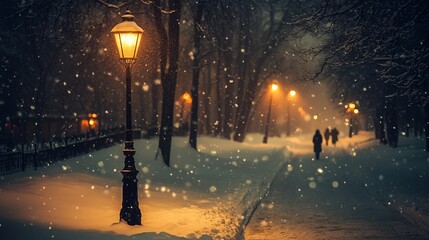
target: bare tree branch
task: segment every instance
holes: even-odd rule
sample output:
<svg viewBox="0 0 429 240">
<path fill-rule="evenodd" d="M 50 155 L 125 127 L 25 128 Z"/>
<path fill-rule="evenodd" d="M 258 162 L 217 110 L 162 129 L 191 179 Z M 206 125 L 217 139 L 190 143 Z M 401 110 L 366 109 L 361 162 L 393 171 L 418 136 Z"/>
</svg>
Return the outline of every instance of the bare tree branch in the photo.
<svg viewBox="0 0 429 240">
<path fill-rule="evenodd" d="M 107 2 L 103 0 L 97 0 L 97 1 L 106 6 L 109 8 L 119 9 L 125 5 L 128 3 L 124 2 L 117 4 L 112 4 Z"/>
</svg>

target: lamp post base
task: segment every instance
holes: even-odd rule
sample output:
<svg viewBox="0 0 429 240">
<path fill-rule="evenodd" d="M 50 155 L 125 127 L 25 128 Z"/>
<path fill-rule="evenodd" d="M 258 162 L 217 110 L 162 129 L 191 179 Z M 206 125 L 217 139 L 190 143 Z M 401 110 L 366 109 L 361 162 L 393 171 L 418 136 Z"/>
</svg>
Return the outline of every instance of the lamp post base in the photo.
<svg viewBox="0 0 429 240">
<path fill-rule="evenodd" d="M 120 213 L 120 220 L 124 220 L 129 225 L 141 225 L 141 212 L 139 208 L 139 205 L 137 193 L 137 183 L 138 181 L 136 177 L 138 172 L 137 170 L 122 170 L 121 172 L 123 175 L 123 198 L 122 207 Z"/>
<path fill-rule="evenodd" d="M 132 226 L 137 225 L 141 225 L 141 212 L 139 208 L 131 207 L 124 208 L 124 206 L 121 210 L 120 215 L 120 220 L 123 220 L 128 223 L 127 224 Z"/>
<path fill-rule="evenodd" d="M 133 146 L 132 135 L 132 131 L 127 129 L 126 134 L 125 148 L 123 151 L 125 158 L 125 164 L 124 168 L 121 172 L 123 176 L 122 183 L 123 181 L 123 188 L 122 207 L 120 213 L 120 220 L 126 221 L 128 225 L 141 225 L 141 213 L 139 208 L 138 195 L 138 182 L 137 175 L 139 171 L 135 168 L 135 164 L 134 160 L 135 150 Z"/>
</svg>

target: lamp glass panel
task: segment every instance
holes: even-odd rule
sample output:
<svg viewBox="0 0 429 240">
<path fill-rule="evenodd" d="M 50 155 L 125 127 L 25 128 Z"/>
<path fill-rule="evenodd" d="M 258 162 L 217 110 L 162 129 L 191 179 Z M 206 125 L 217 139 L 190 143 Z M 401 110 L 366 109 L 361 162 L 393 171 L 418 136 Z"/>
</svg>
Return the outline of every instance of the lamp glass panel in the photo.
<svg viewBox="0 0 429 240">
<path fill-rule="evenodd" d="M 141 33 L 115 33 L 115 38 L 120 56 L 121 59 L 134 59 L 137 57 L 137 53 L 139 46 L 141 38 Z"/>
</svg>

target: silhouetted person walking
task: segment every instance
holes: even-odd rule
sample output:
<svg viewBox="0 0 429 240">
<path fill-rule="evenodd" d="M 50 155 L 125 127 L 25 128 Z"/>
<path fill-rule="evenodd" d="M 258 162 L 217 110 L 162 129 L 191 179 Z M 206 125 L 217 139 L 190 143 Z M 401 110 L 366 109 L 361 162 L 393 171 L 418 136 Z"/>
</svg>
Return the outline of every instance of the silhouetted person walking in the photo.
<svg viewBox="0 0 429 240">
<path fill-rule="evenodd" d="M 324 131 L 324 136 L 326 144 L 327 147 L 328 145 L 329 139 L 331 134 L 329 128 L 326 128 L 325 133 Z"/>
<path fill-rule="evenodd" d="M 335 146 L 337 141 L 338 141 L 338 139 L 339 131 L 335 128 L 334 127 L 331 131 L 332 140 L 332 144 Z"/>
<path fill-rule="evenodd" d="M 322 135 L 321 135 L 319 130 L 316 130 L 315 135 L 313 137 L 314 150 L 316 159 L 319 159 L 320 155 L 320 153 L 322 150 L 322 145 L 323 139 Z"/>
</svg>

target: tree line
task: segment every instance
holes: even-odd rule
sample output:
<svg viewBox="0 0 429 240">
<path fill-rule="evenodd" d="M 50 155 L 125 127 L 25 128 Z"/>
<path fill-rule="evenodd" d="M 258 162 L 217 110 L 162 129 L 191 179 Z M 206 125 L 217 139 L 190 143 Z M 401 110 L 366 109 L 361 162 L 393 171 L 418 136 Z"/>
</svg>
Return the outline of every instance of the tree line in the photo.
<svg viewBox="0 0 429 240">
<path fill-rule="evenodd" d="M 329 81 L 334 87 L 334 97 L 343 102 L 352 100 L 359 101 L 363 111 L 371 114 L 378 137 L 383 138 L 382 131 L 397 133 L 401 123 L 410 126 L 418 122 L 428 130 L 428 68 L 428 5 L 425 1 L 408 1 L 404 0 L 363 2 L 356 0 L 352 1 L 246 0 L 202 0 L 198 1 L 162 0 L 105 1 L 63 0 L 58 1 L 36 0 L 2 6 L 1 37 L 1 124 L 12 121 L 20 116 L 36 118 L 35 142 L 41 130 L 38 123 L 48 114 L 68 115 L 78 113 L 97 112 L 101 121 L 116 125 L 123 123 L 124 89 L 123 70 L 117 58 L 113 39 L 110 33 L 111 28 L 120 21 L 120 17 L 128 8 L 134 13 L 136 22 L 145 30 L 139 60 L 133 67 L 133 125 L 148 130 L 148 136 L 159 136 L 159 150 L 164 161 L 168 166 L 178 100 L 184 92 L 190 92 L 193 100 L 190 114 L 189 143 L 196 150 L 198 134 L 207 134 L 242 142 L 255 113 L 255 109 L 270 80 L 277 79 L 286 83 L 290 78 L 312 81 Z"/>
</svg>

